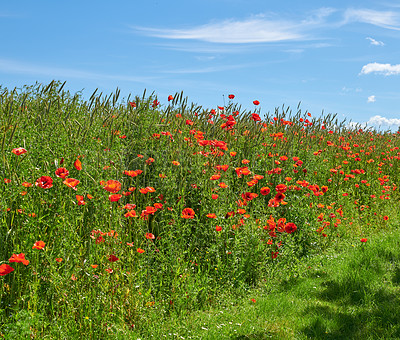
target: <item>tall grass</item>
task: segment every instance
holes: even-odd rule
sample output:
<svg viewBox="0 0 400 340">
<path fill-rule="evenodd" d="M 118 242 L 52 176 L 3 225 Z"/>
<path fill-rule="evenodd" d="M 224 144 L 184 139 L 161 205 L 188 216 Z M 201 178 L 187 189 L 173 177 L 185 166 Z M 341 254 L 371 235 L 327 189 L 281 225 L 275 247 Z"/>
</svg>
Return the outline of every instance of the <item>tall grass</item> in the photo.
<svg viewBox="0 0 400 340">
<path fill-rule="evenodd" d="M 284 266 L 289 274 L 297 264 L 327 249 L 335 249 L 344 240 L 360 240 L 397 223 L 399 219 L 393 207 L 398 201 L 399 164 L 399 138 L 397 134 L 350 128 L 333 115 L 315 117 L 299 108 L 294 113 L 285 106 L 263 116 L 257 105 L 252 111 L 243 110 L 232 100 L 223 108 L 211 110 L 192 104 L 179 92 L 169 101 L 157 98 L 154 93 L 124 100 L 119 98 L 119 91 L 107 96 L 95 93 L 87 100 L 64 89 L 65 83 L 53 82 L 46 86 L 39 84 L 12 90 L 2 89 L 0 96 L 1 155 L 0 212 L 0 263 L 16 270 L 1 276 L 0 320 L 3 335 L 10 336 L 15 320 L 25 320 L 27 335 L 40 338 L 44 335 L 99 338 L 109 333 L 123 336 L 148 326 L 149 315 L 164 317 L 197 311 L 213 305 L 222 293 L 238 294 L 252 287 L 273 285 L 274 274 Z M 13 254 L 24 254 L 29 264 L 9 262 Z M 63 167 L 70 173 L 63 179 L 55 174 Z M 42 176 L 51 176 L 52 182 L 46 189 Z M 37 240 L 46 243 L 42 249 L 32 249 Z M 20 155 L 16 148 L 24 148 Z"/>
</svg>

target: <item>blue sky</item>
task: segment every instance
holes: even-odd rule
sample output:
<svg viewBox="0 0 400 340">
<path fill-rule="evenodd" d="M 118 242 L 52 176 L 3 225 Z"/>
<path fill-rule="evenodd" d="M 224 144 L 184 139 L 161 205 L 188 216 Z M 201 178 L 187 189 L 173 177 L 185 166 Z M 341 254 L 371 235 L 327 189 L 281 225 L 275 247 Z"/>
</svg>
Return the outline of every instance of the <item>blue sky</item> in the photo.
<svg viewBox="0 0 400 340">
<path fill-rule="evenodd" d="M 182 91 L 193 102 L 208 108 L 223 106 L 229 94 L 235 94 L 235 100 L 245 108 L 251 109 L 253 100 L 260 100 L 261 112 L 272 112 L 283 104 L 296 109 L 298 103 L 315 116 L 325 113 L 337 113 L 339 118 L 394 129 L 400 125 L 400 4 L 397 0 L 365 1 L 327 1 L 205 0 L 87 1 L 34 1 L 20 0 L 3 2 L 0 7 L 0 74 L 2 87 L 12 88 L 37 82 L 47 83 L 54 79 L 68 82 L 65 87 L 72 92 L 83 90 L 83 95 L 89 97 L 96 88 L 108 94 L 118 87 L 125 98 L 128 94 L 141 95 L 146 88 L 149 94 L 154 90 L 162 104 L 166 104 L 168 95 Z"/>
</svg>

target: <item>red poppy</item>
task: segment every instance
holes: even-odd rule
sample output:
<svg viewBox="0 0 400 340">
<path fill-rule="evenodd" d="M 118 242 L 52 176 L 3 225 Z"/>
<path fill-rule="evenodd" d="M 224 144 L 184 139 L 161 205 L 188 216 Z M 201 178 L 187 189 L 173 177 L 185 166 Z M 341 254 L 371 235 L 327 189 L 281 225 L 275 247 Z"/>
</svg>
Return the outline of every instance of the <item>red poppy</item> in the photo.
<svg viewBox="0 0 400 340">
<path fill-rule="evenodd" d="M 112 202 L 117 202 L 121 199 L 122 195 L 120 194 L 111 194 L 113 195 L 109 195 L 109 201 Z"/>
<path fill-rule="evenodd" d="M 71 178 L 67 178 L 63 183 L 69 187 L 74 188 L 72 189 L 77 190 L 76 185 L 77 185 L 81 182 L 79 180 Z"/>
<path fill-rule="evenodd" d="M 25 259 L 25 254 L 23 253 L 20 254 L 13 254 L 9 260 L 10 264 L 12 262 L 23 263 L 24 265 L 28 265 L 30 261 Z"/>
<path fill-rule="evenodd" d="M 112 193 L 116 193 L 121 190 L 121 183 L 119 181 L 115 180 L 108 180 L 103 188 L 104 189 Z"/>
<path fill-rule="evenodd" d="M 222 227 L 220 226 L 216 226 L 216 231 L 222 231 Z"/>
<path fill-rule="evenodd" d="M 136 103 L 134 102 L 129 102 L 129 105 L 133 108 L 137 107 L 136 106 Z"/>
<path fill-rule="evenodd" d="M 23 182 L 22 185 L 27 188 L 27 187 L 31 187 L 32 185 L 32 183 L 27 182 Z"/>
<path fill-rule="evenodd" d="M 113 254 L 109 256 L 108 260 L 111 262 L 115 262 L 119 260 L 120 259 Z"/>
<path fill-rule="evenodd" d="M 252 118 L 255 122 L 260 121 L 261 121 L 261 119 L 259 115 L 255 113 L 252 113 Z"/>
<path fill-rule="evenodd" d="M 210 213 L 206 215 L 208 218 L 213 218 L 213 219 L 217 218 L 216 214 L 214 213 Z"/>
<path fill-rule="evenodd" d="M 255 100 L 254 99 L 253 104 L 257 106 L 258 105 L 261 103 L 257 100 Z"/>
<path fill-rule="evenodd" d="M 171 95 L 168 96 L 168 101 L 170 101 L 174 99 L 175 98 Z"/>
<path fill-rule="evenodd" d="M 232 94 L 231 94 L 229 95 L 228 96 L 229 99 L 233 99 L 236 97 Z"/>
<path fill-rule="evenodd" d="M 59 168 L 55 171 L 55 175 L 60 178 L 64 179 L 69 175 L 69 171 L 65 168 L 61 167 L 63 168 Z"/>
<path fill-rule="evenodd" d="M 79 157 L 74 163 L 74 168 L 75 166 L 76 170 L 80 170 L 78 171 L 82 170 L 82 164 L 80 160 L 79 161 Z"/>
<path fill-rule="evenodd" d="M 7 264 L 4 264 L 0 265 L 0 276 L 4 276 L 12 272 L 13 270 L 14 272 L 14 268 L 13 268 Z"/>
<path fill-rule="evenodd" d="M 61 258 L 56 258 L 55 261 L 59 263 L 63 261 L 63 259 Z"/>
<path fill-rule="evenodd" d="M 270 188 L 268 187 L 264 187 L 260 189 L 260 191 L 261 195 L 265 196 L 269 194 L 270 192 Z"/>
<path fill-rule="evenodd" d="M 155 236 L 151 233 L 146 233 L 145 235 L 146 239 L 155 239 Z"/>
<path fill-rule="evenodd" d="M 211 198 L 214 200 L 218 199 L 218 195 L 216 194 L 212 194 Z"/>
<path fill-rule="evenodd" d="M 145 252 L 146 251 L 140 248 L 137 248 L 137 252 L 141 254 Z"/>
<path fill-rule="evenodd" d="M 32 248 L 32 249 L 36 249 L 40 250 L 44 248 L 45 246 L 45 242 L 41 241 L 36 241 Z"/>
<path fill-rule="evenodd" d="M 287 190 L 287 186 L 284 184 L 278 184 L 275 189 L 278 193 L 282 193 L 282 194 L 286 192 Z"/>
<path fill-rule="evenodd" d="M 191 208 L 187 208 L 183 209 L 181 217 L 185 219 L 193 219 L 195 214 L 194 210 Z"/>
<path fill-rule="evenodd" d="M 389 217 L 385 215 L 383 218 L 386 222 L 389 218 Z"/>
<path fill-rule="evenodd" d="M 286 223 L 284 229 L 285 227 L 285 231 L 289 234 L 290 234 L 296 231 L 297 230 L 297 226 L 292 222 L 288 222 L 290 223 Z"/>
<path fill-rule="evenodd" d="M 132 170 L 126 170 L 125 169 L 124 174 L 129 176 L 132 177 L 136 177 L 138 174 L 136 171 Z"/>
<path fill-rule="evenodd" d="M 367 241 L 367 238 L 361 238 L 360 241 L 364 243 L 368 242 Z"/>
<path fill-rule="evenodd" d="M 35 185 L 39 187 L 44 189 L 48 189 L 52 187 L 53 185 L 53 181 L 51 177 L 47 176 L 41 176 L 38 180 L 37 178 Z"/>
<path fill-rule="evenodd" d="M 123 215 L 128 218 L 129 217 L 137 217 L 137 215 L 135 210 L 129 210 L 128 212 Z"/>
<path fill-rule="evenodd" d="M 17 148 L 12 149 L 12 152 L 16 155 L 18 156 L 23 154 L 27 152 L 27 150 L 21 147 Z"/>
<path fill-rule="evenodd" d="M 275 195 L 274 200 L 278 203 L 282 202 L 285 198 L 285 195 L 283 193 L 279 192 Z"/>
</svg>

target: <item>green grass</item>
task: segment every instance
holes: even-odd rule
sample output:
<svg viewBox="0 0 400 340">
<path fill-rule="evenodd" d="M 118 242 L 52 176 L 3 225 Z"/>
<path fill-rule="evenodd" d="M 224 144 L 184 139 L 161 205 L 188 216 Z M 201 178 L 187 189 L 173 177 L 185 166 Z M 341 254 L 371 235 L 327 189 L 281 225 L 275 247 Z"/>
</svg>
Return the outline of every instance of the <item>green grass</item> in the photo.
<svg viewBox="0 0 400 340">
<path fill-rule="evenodd" d="M 293 113 L 286 107 L 264 115 L 256 106 L 248 112 L 232 101 L 217 112 L 188 103 L 181 93 L 175 93 L 173 101 L 162 103 L 154 94 L 120 100 L 119 91 L 107 96 L 95 93 L 86 101 L 80 94 L 70 94 L 61 83 L 53 82 L 46 86 L 38 84 L 20 89 L 0 91 L 0 266 L 15 270 L 0 276 L 0 334 L 6 338 L 68 338 L 220 338 L 397 338 L 396 293 L 400 279 L 397 247 L 399 213 L 395 207 L 399 201 L 399 135 L 388 132 L 366 131 L 348 127 L 333 115 L 314 117 L 300 109 Z M 71 188 L 59 175 L 61 167 L 70 181 L 77 180 Z M 21 253 L 30 264 L 12 262 Z M 49 176 L 53 180 L 50 186 L 40 184 Z M 34 249 L 37 241 L 45 242 L 43 249 Z M 119 184 L 114 191 L 109 181 Z M 24 148 L 20 155 L 15 148 Z"/>
</svg>

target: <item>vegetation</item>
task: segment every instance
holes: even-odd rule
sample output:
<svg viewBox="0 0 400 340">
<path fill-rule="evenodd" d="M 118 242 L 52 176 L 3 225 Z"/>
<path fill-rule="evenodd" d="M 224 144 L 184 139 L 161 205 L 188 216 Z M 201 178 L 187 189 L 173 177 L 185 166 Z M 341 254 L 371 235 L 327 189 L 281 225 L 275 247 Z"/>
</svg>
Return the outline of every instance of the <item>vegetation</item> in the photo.
<svg viewBox="0 0 400 340">
<path fill-rule="evenodd" d="M 70 94 L 59 81 L 45 86 L 40 84 L 12 90 L 0 88 L 1 165 L 0 170 L 0 335 L 7 339 L 24 338 L 71 339 L 84 337 L 96 339 L 178 338 L 207 339 L 319 338 L 344 339 L 400 337 L 400 315 L 395 307 L 400 283 L 399 216 L 395 207 L 399 200 L 399 134 L 354 128 L 330 115 L 315 117 L 299 108 L 294 112 L 284 107 L 267 114 L 262 114 L 256 99 L 252 111 L 242 110 L 231 94 L 227 105 L 210 110 L 187 102 L 182 93 L 169 96 L 162 104 L 154 94 L 120 100 L 118 91 L 108 96 L 95 93 L 86 101 L 80 93 Z"/>
</svg>

